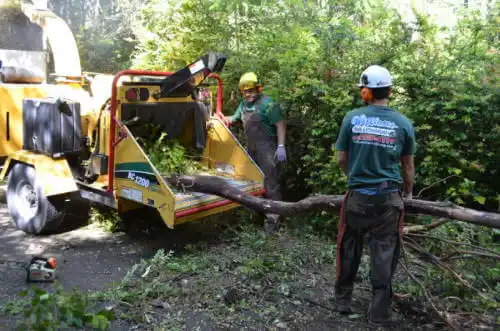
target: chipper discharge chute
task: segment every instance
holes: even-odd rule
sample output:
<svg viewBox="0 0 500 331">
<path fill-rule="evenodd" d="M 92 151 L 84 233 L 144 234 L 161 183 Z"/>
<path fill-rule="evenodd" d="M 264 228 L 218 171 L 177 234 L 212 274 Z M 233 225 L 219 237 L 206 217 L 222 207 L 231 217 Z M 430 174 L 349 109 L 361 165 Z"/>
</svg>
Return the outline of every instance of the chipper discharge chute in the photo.
<svg viewBox="0 0 500 331">
<path fill-rule="evenodd" d="M 88 121 L 96 125 L 86 125 L 81 138 L 89 149 L 76 155 L 55 154 L 29 149 L 11 155 L 6 162 L 2 176 L 10 169 L 15 170 L 15 179 L 9 179 L 9 186 L 17 187 L 21 181 L 32 186 L 29 197 L 31 205 L 46 206 L 31 214 L 15 213 L 16 208 L 22 207 L 22 192 L 16 193 L 13 187 L 10 210 L 17 225 L 30 224 L 21 228 L 27 232 L 35 233 L 52 232 L 57 221 L 50 220 L 54 215 L 60 217 L 64 208 L 54 203 L 61 197 L 78 194 L 82 197 L 117 209 L 120 215 L 126 216 L 145 209 L 156 210 L 167 226 L 171 228 L 180 223 L 218 213 L 237 207 L 236 203 L 214 195 L 186 192 L 169 184 L 165 178 L 185 168 L 173 167 L 175 162 L 180 160 L 189 165 L 189 175 L 200 174 L 220 177 L 235 188 L 255 196 L 264 194 L 263 173 L 222 121 L 222 81 L 215 73 L 222 69 L 226 58 L 216 53 L 209 53 L 175 73 L 133 70 L 124 70 L 115 75 L 110 88 L 109 101 L 95 112 L 95 120 L 82 116 L 82 122 Z M 14 169 L 12 165 L 18 163 L 33 170 Z M 70 109 L 78 108 L 71 100 L 68 104 Z M 47 170 L 48 165 L 58 166 L 57 170 Z M 217 81 L 216 89 L 206 82 Z M 42 169 L 40 177 L 49 174 L 50 178 L 39 177 L 38 169 Z M 216 107 L 212 95 L 213 89 L 216 93 Z M 60 112 L 59 107 L 53 107 L 52 113 Z M 58 180 L 64 188 L 56 190 Z M 23 178 L 24 174 L 30 175 L 29 181 Z M 74 125 L 81 131 L 82 126 Z"/>
</svg>

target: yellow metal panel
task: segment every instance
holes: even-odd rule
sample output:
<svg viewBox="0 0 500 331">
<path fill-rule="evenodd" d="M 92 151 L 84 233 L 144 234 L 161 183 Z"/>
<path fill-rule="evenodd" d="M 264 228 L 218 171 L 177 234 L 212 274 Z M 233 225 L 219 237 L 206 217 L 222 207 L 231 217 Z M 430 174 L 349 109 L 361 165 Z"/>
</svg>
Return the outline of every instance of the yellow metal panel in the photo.
<svg viewBox="0 0 500 331">
<path fill-rule="evenodd" d="M 217 207 L 203 211 L 193 214 L 188 215 L 181 218 L 177 218 L 175 223 L 176 225 L 191 221 L 197 220 L 208 216 L 224 212 L 235 208 L 240 206 L 239 204 L 235 203 L 231 203 L 226 205 L 225 205 L 218 207 Z"/>
<path fill-rule="evenodd" d="M 57 195 L 72 192 L 78 191 L 78 188 L 74 179 L 69 165 L 66 159 L 54 159 L 48 156 L 37 154 L 24 150 L 20 150 L 10 155 L 5 164 L 0 178 L 3 179 L 9 166 L 12 164 L 13 160 L 27 164 L 35 167 L 37 180 L 43 188 L 43 192 L 47 196 Z"/>
<path fill-rule="evenodd" d="M 76 41 L 70 28 L 66 22 L 62 19 L 46 8 L 40 8 L 35 5 L 27 3 L 22 3 L 21 6 L 23 12 L 32 22 L 39 25 L 43 30 L 50 44 L 55 67 L 55 72 L 58 74 L 79 77 L 81 73 L 80 59 Z"/>
<path fill-rule="evenodd" d="M 157 209 L 166 225 L 170 228 L 174 228 L 175 216 L 175 196 L 166 183 L 127 128 L 125 128 L 127 135 L 115 148 L 115 184 L 116 196 L 149 206 Z M 123 207 L 124 209 L 130 207 L 124 206 L 119 206 L 119 209 Z M 121 199 L 118 199 L 119 204 Z"/>
<path fill-rule="evenodd" d="M 264 176 L 262 172 L 256 164 L 230 131 L 219 118 L 213 117 L 208 122 L 207 143 L 203 155 L 203 163 L 208 167 L 212 169 L 217 169 L 228 174 L 233 178 L 238 180 L 255 181 L 243 189 L 248 194 L 262 190 L 264 186 Z M 223 201 L 226 199 L 212 195 L 207 195 L 196 201 L 196 207 L 186 201 L 180 195 L 177 199 L 176 208 L 176 212 L 180 212 Z M 215 207 L 177 218 L 176 224 L 194 220 L 235 208 L 240 205 L 236 203 L 231 203 L 226 205 Z"/>
<path fill-rule="evenodd" d="M 83 130 L 89 127 L 85 119 L 92 111 L 90 96 L 82 89 L 77 89 L 67 86 L 43 84 L 0 84 L 0 156 L 7 156 L 12 153 L 22 149 L 23 139 L 23 98 L 44 98 L 50 96 L 66 98 L 80 102 L 81 106 L 81 114 L 83 117 Z M 88 132 L 83 131 L 84 135 Z"/>
<path fill-rule="evenodd" d="M 6 156 L 22 148 L 23 136 L 22 108 L 23 98 L 39 98 L 47 96 L 54 86 L 44 85 L 26 85 L 0 84 L 0 156 Z"/>
<path fill-rule="evenodd" d="M 119 198 L 117 200 L 117 209 L 118 213 L 123 213 L 127 211 L 136 209 L 142 207 L 143 205 L 138 203 L 131 200 Z"/>
</svg>

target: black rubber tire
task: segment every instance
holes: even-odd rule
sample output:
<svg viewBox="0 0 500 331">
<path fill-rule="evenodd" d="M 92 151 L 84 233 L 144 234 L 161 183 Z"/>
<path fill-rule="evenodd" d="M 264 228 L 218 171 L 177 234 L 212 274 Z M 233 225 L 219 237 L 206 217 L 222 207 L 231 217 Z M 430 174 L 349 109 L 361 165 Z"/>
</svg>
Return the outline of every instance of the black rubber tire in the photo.
<svg viewBox="0 0 500 331">
<path fill-rule="evenodd" d="M 34 167 L 21 163 L 16 163 L 9 173 L 7 188 L 7 205 L 11 216 L 17 228 L 27 233 L 36 235 L 43 234 L 50 234 L 56 231 L 63 221 L 65 214 L 64 202 L 65 200 L 63 196 L 57 196 L 48 198 L 44 195 L 43 190 L 37 181 Z"/>
</svg>

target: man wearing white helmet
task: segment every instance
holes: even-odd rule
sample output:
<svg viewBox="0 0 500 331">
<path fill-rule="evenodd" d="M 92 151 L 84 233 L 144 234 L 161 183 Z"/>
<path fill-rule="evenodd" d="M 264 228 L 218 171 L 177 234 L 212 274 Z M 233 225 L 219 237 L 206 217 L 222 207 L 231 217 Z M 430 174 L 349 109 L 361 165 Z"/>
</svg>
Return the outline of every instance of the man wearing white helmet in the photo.
<svg viewBox="0 0 500 331">
<path fill-rule="evenodd" d="M 371 254 L 371 269 L 372 297 L 369 314 L 369 322 L 382 326 L 396 321 L 391 315 L 392 277 L 398 262 L 404 214 L 404 203 L 402 197 L 412 198 L 414 170 L 413 157 L 416 151 L 416 144 L 413 126 L 408 118 L 388 106 L 388 99 L 391 94 L 392 78 L 387 68 L 372 64 L 363 72 L 358 85 L 361 89 L 361 95 L 366 105 L 351 111 L 344 117 L 335 147 L 337 151 L 339 165 L 348 177 L 348 191 L 343 202 L 337 242 L 337 270 L 335 290 L 338 312 L 349 313 L 354 283 L 362 254 L 364 235 L 369 234 L 369 243 Z M 399 173 L 402 167 L 404 176 Z M 399 190 L 402 184 L 404 193 Z"/>
</svg>

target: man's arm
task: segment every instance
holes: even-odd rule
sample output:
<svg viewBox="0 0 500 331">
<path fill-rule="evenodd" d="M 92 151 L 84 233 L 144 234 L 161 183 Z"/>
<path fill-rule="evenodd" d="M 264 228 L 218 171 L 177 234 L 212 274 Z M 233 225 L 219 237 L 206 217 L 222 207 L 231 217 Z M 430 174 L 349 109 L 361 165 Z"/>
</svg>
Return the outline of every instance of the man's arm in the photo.
<svg viewBox="0 0 500 331">
<path fill-rule="evenodd" d="M 241 118 L 241 109 L 242 107 L 241 102 L 232 116 L 224 116 L 224 121 L 228 126 L 234 123 Z"/>
<path fill-rule="evenodd" d="M 404 197 L 411 199 L 412 197 L 413 188 L 415 171 L 414 163 L 414 159 L 413 155 L 407 155 L 401 157 L 401 164 L 403 172 L 404 190 L 403 195 L 404 193 Z"/>
<path fill-rule="evenodd" d="M 342 121 L 340 130 L 339 135 L 335 144 L 335 148 L 337 152 L 338 163 L 343 172 L 348 176 L 348 167 L 349 151 L 349 147 L 351 139 L 350 120 L 350 116 L 345 116 Z"/>
<path fill-rule="evenodd" d="M 338 163 L 340 167 L 347 176 L 348 173 L 348 152 L 344 151 L 338 151 Z"/>
<path fill-rule="evenodd" d="M 414 181 L 415 171 L 414 160 L 414 156 L 416 153 L 416 141 L 414 129 L 412 124 L 410 123 L 407 131 L 407 135 L 405 144 L 400 158 L 401 166 L 403 173 L 404 191 L 403 193 L 404 197 L 411 199 L 412 197 Z"/>
<path fill-rule="evenodd" d="M 285 145 L 286 137 L 286 124 L 285 120 L 281 120 L 275 123 L 277 131 L 278 145 Z"/>
</svg>

